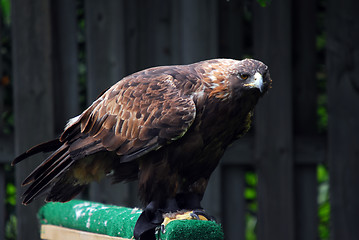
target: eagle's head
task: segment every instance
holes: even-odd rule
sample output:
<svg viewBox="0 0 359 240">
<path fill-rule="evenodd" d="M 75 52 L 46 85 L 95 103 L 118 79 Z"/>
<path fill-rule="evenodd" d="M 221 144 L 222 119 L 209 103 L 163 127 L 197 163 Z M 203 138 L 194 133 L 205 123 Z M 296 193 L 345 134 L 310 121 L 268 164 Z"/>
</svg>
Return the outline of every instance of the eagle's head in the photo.
<svg viewBox="0 0 359 240">
<path fill-rule="evenodd" d="M 230 99 L 235 99 L 244 95 L 251 95 L 254 97 L 260 97 L 264 95 L 272 83 L 268 68 L 265 64 L 260 61 L 252 59 L 237 60 L 229 59 L 215 59 L 207 61 L 201 63 L 202 68 L 203 79 L 210 90 L 209 96 L 223 100 Z"/>
<path fill-rule="evenodd" d="M 272 82 L 267 65 L 266 65 L 260 61 L 252 59 L 245 59 L 240 61 L 236 61 L 232 69 L 231 73 L 231 77 L 229 77 L 229 84 L 234 91 L 248 92 L 256 92 L 262 96 L 271 86 Z"/>
</svg>

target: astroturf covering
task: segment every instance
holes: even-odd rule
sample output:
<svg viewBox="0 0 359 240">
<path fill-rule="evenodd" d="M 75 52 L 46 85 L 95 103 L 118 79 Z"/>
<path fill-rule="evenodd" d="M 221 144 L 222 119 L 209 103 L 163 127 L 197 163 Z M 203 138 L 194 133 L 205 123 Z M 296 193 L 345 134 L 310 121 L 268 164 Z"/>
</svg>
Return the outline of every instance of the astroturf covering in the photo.
<svg viewBox="0 0 359 240">
<path fill-rule="evenodd" d="M 41 224 L 49 224 L 84 231 L 116 237 L 129 238 L 133 238 L 133 230 L 136 222 L 142 211 L 136 208 L 129 208 L 103 204 L 87 201 L 73 200 L 66 203 L 48 203 L 41 208 L 37 214 Z M 164 233 L 160 230 L 157 234 L 157 239 L 180 240 L 195 240 L 199 239 L 218 240 L 224 239 L 223 233 L 220 225 L 211 221 L 187 220 L 176 220 L 167 224 Z"/>
</svg>

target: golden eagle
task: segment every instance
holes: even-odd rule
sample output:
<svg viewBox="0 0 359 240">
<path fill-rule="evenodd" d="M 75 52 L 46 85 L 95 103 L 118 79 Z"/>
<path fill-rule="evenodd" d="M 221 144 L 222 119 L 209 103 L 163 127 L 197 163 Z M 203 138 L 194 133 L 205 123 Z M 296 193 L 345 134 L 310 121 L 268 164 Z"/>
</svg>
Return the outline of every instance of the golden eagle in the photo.
<svg viewBox="0 0 359 240">
<path fill-rule="evenodd" d="M 135 234 L 137 238 L 149 229 L 144 222 L 149 222 L 155 226 L 160 225 L 163 219 L 159 213 L 174 211 L 181 209 L 200 209 L 200 203 L 210 176 L 216 167 L 227 146 L 248 131 L 253 110 L 259 98 L 263 96 L 271 85 L 268 67 L 260 61 L 247 59 L 241 61 L 229 59 L 214 59 L 187 65 L 165 66 L 150 68 L 130 75 L 115 84 L 101 95 L 80 115 L 70 120 L 59 138 L 33 147 L 13 160 L 13 165 L 39 152 L 53 152 L 24 180 L 23 185 L 31 184 L 23 195 L 23 204 L 28 204 L 40 194 L 47 194 L 46 201 L 56 201 L 65 202 L 71 200 L 87 185 L 94 180 L 98 180 L 107 175 L 115 182 L 139 180 L 139 196 L 146 207 L 135 227 Z"/>
</svg>

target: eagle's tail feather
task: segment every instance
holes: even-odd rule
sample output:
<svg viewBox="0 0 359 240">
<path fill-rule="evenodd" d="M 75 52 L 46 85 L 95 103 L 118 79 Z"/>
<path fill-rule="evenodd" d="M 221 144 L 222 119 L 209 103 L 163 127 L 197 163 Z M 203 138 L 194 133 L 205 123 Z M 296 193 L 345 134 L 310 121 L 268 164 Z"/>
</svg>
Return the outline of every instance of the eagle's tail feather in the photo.
<svg viewBox="0 0 359 240">
<path fill-rule="evenodd" d="M 22 186 L 24 186 L 36 180 L 42 175 L 55 167 L 55 165 L 64 153 L 65 152 L 68 150 L 68 146 L 66 146 L 65 144 L 63 145 L 55 151 L 46 159 L 29 174 L 24 181 L 23 180 Z"/>
<path fill-rule="evenodd" d="M 62 156 L 57 159 L 54 163 L 39 176 L 35 178 L 33 182 L 23 195 L 24 199 L 23 200 L 23 204 L 27 205 L 28 204 L 36 197 L 55 184 L 54 180 L 68 168 L 73 162 L 73 161 L 67 151 Z"/>
<path fill-rule="evenodd" d="M 14 165 L 31 156 L 41 152 L 47 152 L 54 151 L 60 147 L 63 143 L 58 139 L 55 139 L 50 141 L 42 143 L 31 148 L 22 154 L 15 158 L 11 164 Z"/>
</svg>

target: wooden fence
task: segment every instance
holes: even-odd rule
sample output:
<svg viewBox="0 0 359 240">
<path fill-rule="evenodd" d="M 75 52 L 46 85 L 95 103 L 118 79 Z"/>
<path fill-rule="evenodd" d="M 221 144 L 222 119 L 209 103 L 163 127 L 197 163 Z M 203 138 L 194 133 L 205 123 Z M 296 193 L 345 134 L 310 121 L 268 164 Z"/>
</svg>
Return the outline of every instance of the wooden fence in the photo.
<svg viewBox="0 0 359 240">
<path fill-rule="evenodd" d="M 174 1 L 159 0 L 143 1 L 74 1 L 68 0 L 40 1 L 26 1 L 12 0 L 12 76 L 14 100 L 15 126 L 14 141 L 2 138 L 0 149 L 0 193 L 4 194 L 3 164 L 32 145 L 52 138 L 60 132 L 67 119 L 80 113 L 79 94 L 81 88 L 78 83 L 79 69 L 86 68 L 86 82 L 87 104 L 91 103 L 100 92 L 126 75 L 150 66 L 188 63 L 216 57 L 242 58 L 249 55 L 261 60 L 269 65 L 274 87 L 258 104 L 253 129 L 249 135 L 238 141 L 229 148 L 211 179 L 204 200 L 204 207 L 223 224 L 226 239 L 245 239 L 245 200 L 243 196 L 245 185 L 244 177 L 247 169 L 254 169 L 258 177 L 257 195 L 258 207 L 257 239 L 296 240 L 318 240 L 317 165 L 329 161 L 331 185 L 331 239 L 359 239 L 359 194 L 356 189 L 359 182 L 359 111 L 358 77 L 359 73 L 358 30 L 354 0 L 326 1 L 328 19 L 326 23 L 327 35 L 327 86 L 329 109 L 328 135 L 318 135 L 316 126 L 317 112 L 317 55 L 315 46 L 318 16 L 318 2 L 310 0 L 297 1 L 275 0 L 263 9 L 257 1 L 192 0 Z M 111 187 L 107 181 L 91 185 L 89 195 L 91 200 L 130 206 L 138 205 L 136 184 L 121 184 Z M 29 206 L 17 205 L 17 239 L 35 239 L 39 238 L 36 214 L 43 201 L 37 200 Z M 21 181 L 44 156 L 39 156 L 16 167 L 16 180 L 19 197 L 23 191 L 19 186 Z M 0 197 L 0 238 L 3 238 L 3 199 Z M 85 35 L 80 35 L 82 23 L 78 18 L 85 14 Z M 80 43 L 84 37 L 86 45 L 84 53 Z M 77 60 L 84 57 L 86 65 Z"/>
</svg>

